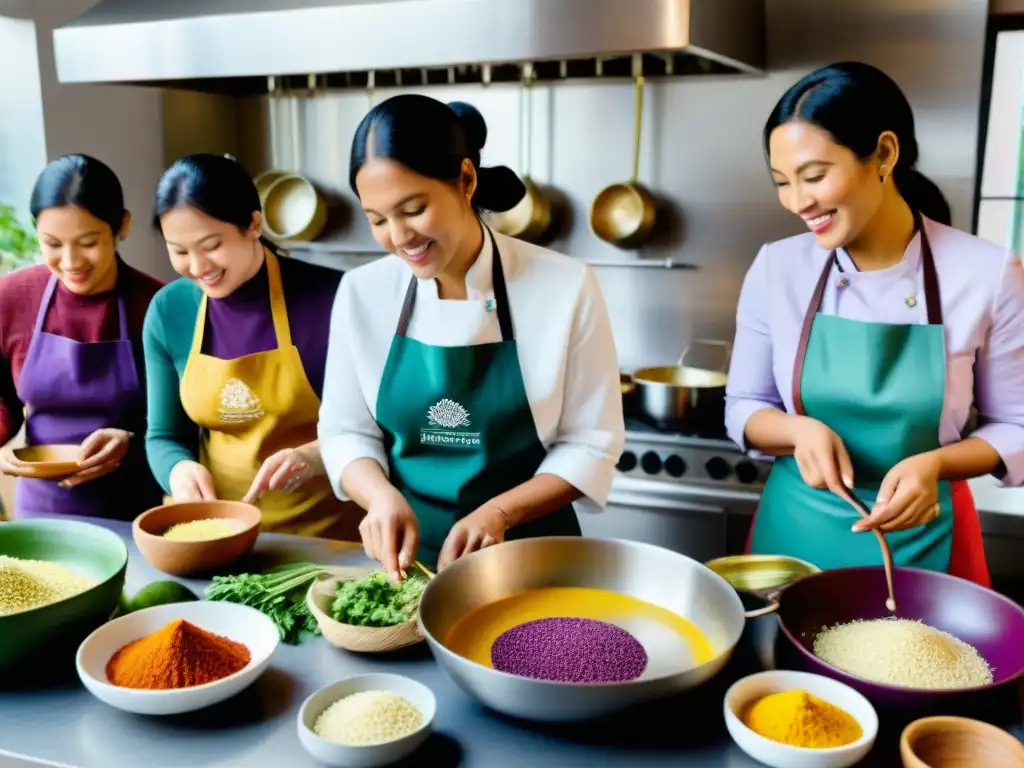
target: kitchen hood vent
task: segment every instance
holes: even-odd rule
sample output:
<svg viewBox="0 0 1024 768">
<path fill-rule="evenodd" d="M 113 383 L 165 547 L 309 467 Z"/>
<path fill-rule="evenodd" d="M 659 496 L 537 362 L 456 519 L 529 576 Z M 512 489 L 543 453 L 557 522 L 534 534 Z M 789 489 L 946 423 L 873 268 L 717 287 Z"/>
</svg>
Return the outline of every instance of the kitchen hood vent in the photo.
<svg viewBox="0 0 1024 768">
<path fill-rule="evenodd" d="M 53 32 L 58 79 L 64 83 L 129 83 L 228 91 L 265 90 L 268 76 L 325 75 L 336 84 L 364 85 L 370 72 L 389 72 L 402 84 L 474 81 L 493 73 L 495 79 L 514 78 L 523 62 L 538 63 L 538 75 L 556 77 L 629 76 L 628 56 L 639 52 L 662 62 L 652 74 L 753 73 L 763 71 L 765 39 L 764 0 L 174 0 L 103 0 L 85 14 Z"/>
</svg>

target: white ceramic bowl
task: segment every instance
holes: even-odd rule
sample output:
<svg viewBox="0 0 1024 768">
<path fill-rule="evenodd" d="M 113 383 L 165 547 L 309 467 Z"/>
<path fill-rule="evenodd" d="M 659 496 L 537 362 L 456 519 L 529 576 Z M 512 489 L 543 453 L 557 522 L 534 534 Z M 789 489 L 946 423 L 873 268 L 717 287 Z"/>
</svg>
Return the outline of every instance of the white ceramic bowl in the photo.
<svg viewBox="0 0 1024 768">
<path fill-rule="evenodd" d="M 863 695 L 845 684 L 827 677 L 802 672 L 778 670 L 759 673 L 740 679 L 729 688 L 724 699 L 724 714 L 728 732 L 737 745 L 751 757 L 772 768 L 846 768 L 860 762 L 873 746 L 878 730 L 878 716 L 872 705 Z M 761 736 L 750 729 L 741 721 L 740 714 L 748 704 L 767 695 L 790 690 L 804 690 L 846 711 L 858 721 L 863 731 L 861 738 L 846 746 L 822 749 L 793 747 Z"/>
<path fill-rule="evenodd" d="M 339 768 L 373 768 L 389 765 L 411 754 L 425 741 L 431 730 L 436 711 L 436 699 L 431 690 L 422 684 L 404 676 L 380 673 L 362 675 L 346 678 L 320 689 L 306 699 L 300 709 L 297 720 L 299 739 L 307 751 L 322 763 Z M 349 695 L 365 691 L 387 691 L 403 696 L 423 714 L 423 724 L 415 732 L 393 741 L 370 745 L 348 746 L 329 741 L 316 735 L 313 728 L 317 718 L 328 706 Z"/>
<path fill-rule="evenodd" d="M 194 601 L 152 607 L 120 617 L 98 628 L 81 643 L 76 656 L 76 665 L 79 677 L 90 693 L 111 706 L 134 713 L 150 715 L 169 715 L 197 710 L 228 699 L 253 683 L 266 668 L 279 642 L 279 633 L 273 622 L 265 615 L 250 607 L 219 601 Z M 247 646 L 251 655 L 250 663 L 243 669 L 229 676 L 207 684 L 182 689 L 160 690 L 143 690 L 120 687 L 109 683 L 105 672 L 107 663 L 116 651 L 128 643 L 152 633 L 178 618 Z"/>
</svg>

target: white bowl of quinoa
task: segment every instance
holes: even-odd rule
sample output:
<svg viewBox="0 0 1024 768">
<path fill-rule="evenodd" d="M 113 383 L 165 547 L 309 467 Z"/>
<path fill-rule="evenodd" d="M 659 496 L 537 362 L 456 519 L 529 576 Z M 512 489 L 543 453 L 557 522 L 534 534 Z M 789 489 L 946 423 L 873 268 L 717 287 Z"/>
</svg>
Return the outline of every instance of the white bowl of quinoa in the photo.
<svg viewBox="0 0 1024 768">
<path fill-rule="evenodd" d="M 401 675 L 379 673 L 360 675 L 346 678 L 320 689 L 307 698 L 301 706 L 297 719 L 298 736 L 303 746 L 314 758 L 327 765 L 342 768 L 373 768 L 392 764 L 413 753 L 429 737 L 436 711 L 436 697 L 427 686 Z"/>
</svg>

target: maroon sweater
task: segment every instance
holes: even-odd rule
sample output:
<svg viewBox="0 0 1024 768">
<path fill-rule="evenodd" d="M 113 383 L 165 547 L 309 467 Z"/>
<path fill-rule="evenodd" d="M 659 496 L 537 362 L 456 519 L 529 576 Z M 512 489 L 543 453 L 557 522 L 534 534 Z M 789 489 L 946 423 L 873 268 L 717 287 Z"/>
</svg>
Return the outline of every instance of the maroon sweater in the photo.
<svg viewBox="0 0 1024 768">
<path fill-rule="evenodd" d="M 86 296 L 77 296 L 58 283 L 43 326 L 44 331 L 83 342 L 114 341 L 119 337 L 117 290 L 123 293 L 127 310 L 129 335 L 134 347 L 137 371 L 144 391 L 144 362 L 141 339 L 142 326 L 150 300 L 162 284 L 157 280 L 119 261 L 116 291 Z M 14 437 L 24 422 L 24 406 L 17 394 L 16 386 L 27 354 L 40 304 L 51 272 L 45 265 L 35 265 L 14 271 L 0 278 L 0 444 L 4 444 Z"/>
</svg>

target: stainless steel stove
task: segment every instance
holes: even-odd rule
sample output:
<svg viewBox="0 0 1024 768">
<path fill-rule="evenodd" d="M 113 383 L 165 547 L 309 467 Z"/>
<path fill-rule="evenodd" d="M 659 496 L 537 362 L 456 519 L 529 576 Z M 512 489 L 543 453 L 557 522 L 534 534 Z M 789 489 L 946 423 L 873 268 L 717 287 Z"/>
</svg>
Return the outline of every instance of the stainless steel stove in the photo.
<svg viewBox="0 0 1024 768">
<path fill-rule="evenodd" d="M 713 558 L 741 552 L 771 463 L 749 459 L 723 432 L 700 435 L 666 431 L 639 421 L 627 420 L 626 445 L 619 462 L 606 508 L 601 513 L 581 514 L 580 520 L 584 535 L 605 538 L 621 538 L 647 542 L 679 552 L 702 562 Z"/>
</svg>

